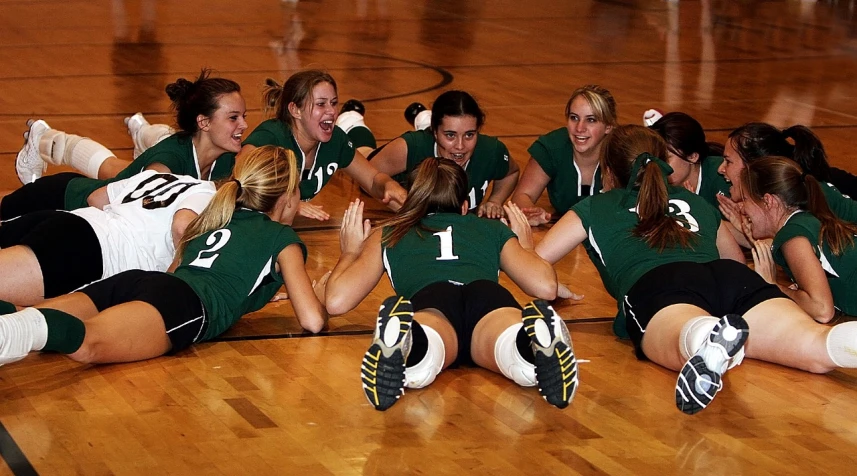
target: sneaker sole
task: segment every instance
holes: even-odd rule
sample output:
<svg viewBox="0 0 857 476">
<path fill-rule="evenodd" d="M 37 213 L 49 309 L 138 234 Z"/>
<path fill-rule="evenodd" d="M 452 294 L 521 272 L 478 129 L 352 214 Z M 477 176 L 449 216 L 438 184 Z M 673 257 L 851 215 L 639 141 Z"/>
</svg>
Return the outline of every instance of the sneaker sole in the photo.
<svg viewBox="0 0 857 476">
<path fill-rule="evenodd" d="M 406 337 L 410 333 L 413 321 L 413 310 L 410 301 L 403 298 L 394 296 L 386 299 L 381 306 L 376 327 L 376 336 L 364 356 L 361 367 L 361 377 L 364 394 L 372 405 L 378 410 L 383 411 L 395 404 L 404 392 L 405 376 L 405 359 L 403 348 Z M 391 345 L 387 345 L 384 341 L 387 326 L 393 318 L 397 318 L 399 326 L 395 341 Z"/>
<path fill-rule="evenodd" d="M 676 384 L 676 405 L 683 412 L 687 414 L 695 414 L 708 406 L 722 387 L 722 376 L 718 372 L 708 369 L 702 357 L 697 353 L 682 368 Z M 721 318 L 711 331 L 708 342 L 704 345 L 719 348 L 727 360 L 733 357 L 743 348 L 749 335 L 749 325 L 739 314 L 727 314 Z M 703 377 L 710 382 L 709 390 L 703 392 L 697 391 L 696 382 Z"/>
<path fill-rule="evenodd" d="M 530 338 L 535 350 L 536 379 L 540 393 L 547 402 L 561 409 L 567 407 L 575 395 L 578 385 L 578 371 L 577 362 L 571 346 L 562 341 L 561 337 L 556 334 L 552 319 L 560 319 L 545 301 L 537 300 L 530 303 L 524 308 L 522 318 L 525 331 Z M 550 344 L 546 347 L 541 345 L 536 334 L 536 324 L 541 320 L 546 324 L 550 334 Z"/>
<path fill-rule="evenodd" d="M 678 378 L 676 386 L 676 404 L 678 409 L 687 414 L 692 415 L 706 408 L 711 402 L 722 385 L 721 376 L 708 368 L 700 355 L 694 355 L 683 367 Z M 697 391 L 697 383 L 700 379 L 709 381 L 709 389 L 704 392 Z"/>
</svg>

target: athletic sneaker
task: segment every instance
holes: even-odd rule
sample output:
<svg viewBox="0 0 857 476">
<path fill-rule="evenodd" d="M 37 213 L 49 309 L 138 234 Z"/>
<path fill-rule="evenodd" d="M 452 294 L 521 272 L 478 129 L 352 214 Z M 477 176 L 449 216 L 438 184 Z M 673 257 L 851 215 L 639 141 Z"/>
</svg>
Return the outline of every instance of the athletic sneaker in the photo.
<svg viewBox="0 0 857 476">
<path fill-rule="evenodd" d="M 414 102 L 407 106 L 404 112 L 404 116 L 407 122 L 413 126 L 417 130 L 421 130 L 430 127 L 430 123 L 426 124 L 424 120 L 417 123 L 417 118 L 420 114 L 420 113 L 429 110 L 422 103 Z M 430 118 L 430 115 L 425 116 Z"/>
<path fill-rule="evenodd" d="M 578 385 L 578 370 L 569 333 L 565 323 L 549 304 L 542 300 L 535 300 L 526 305 L 523 310 L 523 321 L 525 331 L 531 340 L 535 356 L 536 378 L 540 392 L 547 402 L 559 408 L 565 408 L 572 401 Z"/>
<path fill-rule="evenodd" d="M 360 101 L 356 99 L 350 99 L 343 103 L 340 110 L 340 114 L 347 112 L 352 111 L 356 112 L 362 116 L 365 116 L 365 108 L 364 104 Z"/>
<path fill-rule="evenodd" d="M 378 410 L 384 411 L 393 405 L 404 394 L 406 358 L 410 350 L 413 313 L 411 302 L 401 297 L 392 296 L 386 299 L 380 308 L 372 344 L 364 355 L 361 368 L 361 374 L 363 390 L 370 403 Z"/>
<path fill-rule="evenodd" d="M 49 125 L 43 120 L 38 120 L 30 119 L 27 121 L 28 131 L 24 133 L 25 143 L 17 155 L 15 166 L 17 175 L 23 184 L 32 183 L 43 175 L 47 168 L 47 163 L 41 158 L 38 147 L 40 139 L 44 132 L 50 129 Z"/>
<path fill-rule="evenodd" d="M 656 122 L 663 117 L 663 112 L 658 109 L 649 109 L 644 112 L 643 117 L 643 124 L 648 127 L 651 127 Z"/>
<path fill-rule="evenodd" d="M 695 414 L 708 406 L 716 395 L 722 388 L 722 376 L 735 356 L 741 351 L 749 334 L 749 327 L 747 323 L 739 314 L 728 314 L 719 320 L 712 330 L 707 341 L 700 348 L 695 355 L 688 360 L 681 370 L 676 385 L 676 405 L 683 412 L 687 414 Z"/>
<path fill-rule="evenodd" d="M 141 112 L 138 112 L 133 115 L 124 119 L 124 121 L 128 129 L 128 132 L 132 139 L 134 146 L 134 157 L 135 159 L 146 150 L 141 137 L 139 137 L 140 132 L 144 126 L 150 125 Z"/>
</svg>

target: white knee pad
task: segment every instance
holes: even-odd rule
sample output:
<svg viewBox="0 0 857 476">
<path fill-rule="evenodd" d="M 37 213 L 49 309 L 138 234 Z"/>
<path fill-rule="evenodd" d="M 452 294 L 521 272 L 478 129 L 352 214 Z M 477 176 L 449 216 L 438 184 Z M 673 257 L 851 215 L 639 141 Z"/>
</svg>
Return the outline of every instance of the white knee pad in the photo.
<svg viewBox="0 0 857 476">
<path fill-rule="evenodd" d="M 336 124 L 347 133 L 352 129 L 359 126 L 366 127 L 363 116 L 356 111 L 349 111 L 342 113 L 337 117 Z"/>
<path fill-rule="evenodd" d="M 826 348 L 829 356 L 834 363 L 839 367 L 852 368 L 857 368 L 857 321 L 852 321 L 839 324 L 831 328 L 826 339 Z"/>
<path fill-rule="evenodd" d="M 431 110 L 424 110 L 417 114 L 414 120 L 414 124 L 415 130 L 423 130 L 431 128 L 431 121 L 432 115 Z"/>
<path fill-rule="evenodd" d="M 518 323 L 508 328 L 502 332 L 495 343 L 494 352 L 494 358 L 502 374 L 519 385 L 526 387 L 531 387 L 536 385 L 535 365 L 526 361 L 521 355 L 517 347 L 517 334 L 524 324 Z"/>
<path fill-rule="evenodd" d="M 70 138 L 75 137 L 66 142 L 66 150 L 64 154 L 63 163 L 71 166 L 85 175 L 92 178 L 98 178 L 98 172 L 103 162 L 114 155 L 111 151 L 102 145 L 88 138 L 83 138 L 69 135 Z"/>
<path fill-rule="evenodd" d="M 711 332 L 715 325 L 719 322 L 718 318 L 710 316 L 700 316 L 689 320 L 681 329 L 679 344 L 681 354 L 684 359 L 689 359 L 696 354 L 709 337 Z M 727 368 L 730 369 L 740 365 L 745 355 L 744 347 L 732 358 Z"/>
<path fill-rule="evenodd" d="M 405 387 L 410 388 L 422 388 L 427 386 L 432 383 L 443 368 L 445 360 L 445 345 L 440 335 L 433 329 L 425 325 L 421 325 L 428 339 L 428 348 L 426 354 L 422 360 L 413 366 L 406 367 L 405 372 Z"/>
</svg>

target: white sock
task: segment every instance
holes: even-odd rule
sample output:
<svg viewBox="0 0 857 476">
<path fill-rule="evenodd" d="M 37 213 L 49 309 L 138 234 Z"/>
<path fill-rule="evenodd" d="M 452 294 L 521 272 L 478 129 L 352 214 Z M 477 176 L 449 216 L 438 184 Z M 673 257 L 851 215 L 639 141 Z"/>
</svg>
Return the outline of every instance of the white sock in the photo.
<svg viewBox="0 0 857 476">
<path fill-rule="evenodd" d="M 701 316 L 691 319 L 682 327 L 679 342 L 679 346 L 682 357 L 687 360 L 697 353 L 708 340 L 712 330 L 719 321 L 718 318 L 710 316 Z M 720 367 L 722 363 L 722 352 L 715 349 L 709 349 L 701 355 L 710 369 L 715 370 L 722 373 L 729 369 L 734 368 L 742 362 L 745 354 L 743 346 L 740 351 L 728 361 L 729 363 L 728 368 L 720 369 L 714 367 Z"/>
<path fill-rule="evenodd" d="M 175 130 L 166 124 L 143 124 L 140 129 L 138 135 L 140 143 L 135 145 L 139 146 L 140 152 L 144 151 L 170 136 L 175 134 Z"/>
<path fill-rule="evenodd" d="M 857 368 L 857 321 L 852 321 L 839 324 L 831 328 L 826 339 L 826 348 L 829 356 L 837 366 L 848 368 Z"/>
<path fill-rule="evenodd" d="M 80 140 L 80 136 L 71 135 L 59 130 L 53 129 L 49 129 L 40 136 L 38 146 L 39 154 L 45 162 L 55 165 L 64 165 L 63 159 L 66 148 L 67 141 L 70 137 L 75 142 Z"/>
<path fill-rule="evenodd" d="M 63 163 L 71 166 L 90 178 L 98 178 L 98 171 L 103 162 L 108 158 L 115 156 L 112 152 L 102 145 L 88 138 L 81 138 L 74 143 L 67 141 L 66 148 L 63 159 Z"/>
<path fill-rule="evenodd" d="M 103 162 L 109 157 L 115 156 L 112 152 L 102 145 L 88 138 L 53 129 L 49 129 L 40 138 L 38 147 L 40 155 L 46 162 L 55 165 L 69 165 L 89 177 L 98 178 L 98 170 Z"/>
<path fill-rule="evenodd" d="M 423 130 L 431 128 L 431 121 L 432 115 L 431 110 L 427 109 L 418 113 L 414 120 L 414 124 L 415 130 Z"/>
<path fill-rule="evenodd" d="M 420 324 L 428 339 L 428 346 L 426 354 L 419 362 L 412 366 L 407 366 L 405 372 L 405 387 L 410 388 L 422 388 L 427 386 L 432 383 L 443 368 L 445 360 L 445 345 L 439 334 L 433 329 L 426 325 Z"/>
<path fill-rule="evenodd" d="M 44 348 L 47 340 L 48 330 L 45 319 L 41 312 L 34 308 L 27 308 L 18 312 L 0 317 L 0 365 L 7 363 L 14 362 L 23 358 L 31 351 L 38 351 Z"/>
<path fill-rule="evenodd" d="M 527 387 L 535 386 L 537 382 L 535 371 L 535 365 L 525 360 L 521 355 L 517 346 L 517 337 L 519 330 L 523 327 L 523 323 L 519 323 L 509 327 L 501 333 L 496 342 L 494 348 L 494 358 L 502 374 L 519 385 Z"/>
<path fill-rule="evenodd" d="M 363 116 L 356 111 L 349 111 L 342 113 L 337 117 L 336 124 L 347 133 L 348 132 L 355 127 L 361 126 L 368 128 L 365 124 Z"/>
</svg>

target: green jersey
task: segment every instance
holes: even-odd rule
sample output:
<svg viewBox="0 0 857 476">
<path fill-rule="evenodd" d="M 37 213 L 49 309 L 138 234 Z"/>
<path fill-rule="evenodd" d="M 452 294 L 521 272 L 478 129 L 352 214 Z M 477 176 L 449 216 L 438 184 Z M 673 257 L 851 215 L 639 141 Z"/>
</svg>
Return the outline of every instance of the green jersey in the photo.
<svg viewBox="0 0 857 476">
<path fill-rule="evenodd" d="M 285 148 L 294 152 L 299 161 L 300 168 L 303 172 L 300 184 L 301 200 L 309 200 L 319 193 L 339 168 L 347 168 L 351 163 L 355 155 L 355 150 L 352 143 L 344 131 L 335 125 L 331 141 L 318 144 L 316 152 L 315 160 L 311 167 L 307 167 L 305 154 L 299 146 L 289 124 L 277 119 L 269 119 L 258 125 L 242 144 L 260 147 L 266 145 L 273 145 Z"/>
<path fill-rule="evenodd" d="M 730 198 L 730 185 L 723 176 L 718 173 L 718 169 L 723 161 L 723 157 L 719 156 L 709 156 L 702 159 L 699 178 L 697 185 L 696 194 L 703 198 L 709 203 L 715 207 L 720 207 L 716 197 L 720 194 Z"/>
<path fill-rule="evenodd" d="M 482 202 L 490 181 L 502 179 L 509 174 L 510 159 L 508 150 L 504 143 L 495 137 L 478 134 L 476 145 L 469 161 L 464 167 L 468 178 L 468 184 L 470 188 L 468 197 L 470 210 L 475 209 Z M 394 179 L 403 185 L 407 187 L 407 177 L 425 158 L 439 156 L 435 139 L 430 130 L 409 131 L 401 136 L 406 142 L 408 149 L 405 172 L 396 175 Z"/>
<path fill-rule="evenodd" d="M 700 197 L 681 187 L 669 187 L 669 214 L 695 235 L 690 247 L 670 246 L 661 251 L 649 247 L 643 239 L 633 235 L 633 230 L 640 220 L 636 212 L 637 190 L 616 189 L 594 196 L 575 205 L 572 209 L 579 217 L 588 236 L 588 241 L 597 259 L 595 263 L 608 291 L 618 300 L 623 299 L 633 285 L 647 272 L 661 265 L 682 261 L 703 263 L 719 259 L 719 253 L 716 244 L 717 234 L 721 219 L 719 211 Z M 614 330 L 625 328 L 623 320 L 624 316 L 620 313 L 614 326 Z"/>
<path fill-rule="evenodd" d="M 296 243 L 300 245 L 306 259 L 306 248 L 294 231 L 289 227 L 273 221 L 263 213 L 246 209 L 237 209 L 229 223 L 223 228 L 209 232 L 189 242 L 182 255 L 182 264 L 173 272 L 177 277 L 188 283 L 200 298 L 205 310 L 208 328 L 198 341 L 209 340 L 223 333 L 244 314 L 259 309 L 272 298 L 283 282 L 281 274 L 276 271 L 277 256 L 285 247 Z"/>
<path fill-rule="evenodd" d="M 823 182 L 819 182 L 826 200 L 830 208 L 836 216 L 842 220 L 852 223 L 857 223 L 857 202 L 854 200 L 844 195 L 830 183 Z"/>
<path fill-rule="evenodd" d="M 425 287 L 436 282 L 447 281 L 457 284 L 466 284 L 478 280 L 487 280 L 498 282 L 500 263 L 500 253 L 506 242 L 516 236 L 510 229 L 498 221 L 480 218 L 471 214 L 439 213 L 427 216 L 421 222 L 428 230 L 414 227 L 393 247 L 382 246 L 384 267 L 396 293 L 409 298 Z"/>
<path fill-rule="evenodd" d="M 550 202 L 557 214 L 563 214 L 576 204 L 586 197 L 597 194 L 601 190 L 602 182 L 600 167 L 596 167 L 593 177 L 583 177 L 577 164 L 574 160 L 574 150 L 567 129 L 563 127 L 555 130 L 538 138 L 528 149 L 530 155 L 546 173 L 550 179 L 546 188 Z M 588 181 L 591 185 L 583 185 Z"/>
<path fill-rule="evenodd" d="M 857 315 L 857 293 L 854 292 L 857 281 L 857 249 L 850 247 L 838 256 L 834 255 L 826 242 L 819 242 L 820 238 L 821 225 L 818 219 L 809 212 L 797 211 L 790 216 L 774 238 L 772 246 L 772 252 L 775 262 L 782 267 L 790 278 L 794 281 L 794 276 L 786 261 L 782 248 L 785 243 L 796 237 L 804 237 L 809 241 L 825 272 L 833 297 L 835 307 L 850 315 Z"/>
<path fill-rule="evenodd" d="M 71 211 L 89 206 L 87 200 L 90 194 L 104 185 L 129 178 L 141 172 L 153 164 L 159 163 L 165 166 L 175 175 L 185 175 L 204 180 L 217 180 L 229 177 L 234 166 L 234 154 L 221 156 L 213 163 L 208 177 L 201 177 L 196 153 L 191 136 L 174 134 L 148 149 L 139 156 L 127 167 L 111 179 L 102 180 L 85 177 L 75 178 L 69 181 L 65 193 L 65 210 Z"/>
</svg>

